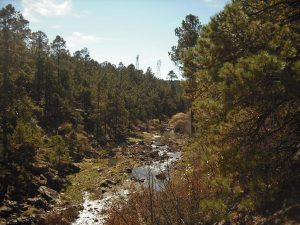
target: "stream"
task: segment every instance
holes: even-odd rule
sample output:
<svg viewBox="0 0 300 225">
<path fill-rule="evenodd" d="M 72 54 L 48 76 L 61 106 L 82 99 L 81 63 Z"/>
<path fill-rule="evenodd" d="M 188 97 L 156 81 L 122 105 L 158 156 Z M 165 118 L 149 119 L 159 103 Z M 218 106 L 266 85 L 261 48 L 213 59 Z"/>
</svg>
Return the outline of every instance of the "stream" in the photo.
<svg viewBox="0 0 300 225">
<path fill-rule="evenodd" d="M 170 179 L 168 175 L 170 170 L 170 166 L 181 158 L 181 152 L 171 152 L 168 146 L 160 143 L 161 136 L 157 135 L 153 135 L 152 141 L 151 150 L 157 153 L 159 160 L 154 160 L 149 163 L 144 163 L 141 165 L 132 169 L 132 173 L 129 175 L 129 179 L 125 182 L 133 182 L 142 184 L 145 187 L 151 187 L 157 191 L 161 191 L 165 186 Z M 113 203 L 114 200 L 121 199 L 127 200 L 130 193 L 129 190 L 121 189 L 116 192 L 109 192 L 105 193 L 101 199 L 95 200 L 90 199 L 90 195 L 86 192 L 84 197 L 83 208 L 80 212 L 78 217 L 72 225 L 103 225 L 107 218 L 106 212 Z"/>
</svg>

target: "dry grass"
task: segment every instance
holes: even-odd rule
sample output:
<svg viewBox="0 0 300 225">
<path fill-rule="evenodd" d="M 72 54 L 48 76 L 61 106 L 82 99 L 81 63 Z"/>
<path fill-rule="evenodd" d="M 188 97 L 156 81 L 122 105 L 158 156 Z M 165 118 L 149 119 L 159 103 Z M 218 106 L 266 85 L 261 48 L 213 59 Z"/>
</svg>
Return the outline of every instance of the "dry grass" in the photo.
<svg viewBox="0 0 300 225">
<path fill-rule="evenodd" d="M 189 112 L 187 113 L 178 113 L 173 116 L 172 117 L 170 121 L 169 120 L 169 125 L 174 128 L 175 132 L 185 133 L 186 134 L 190 134 L 191 132 L 191 123 L 190 114 Z"/>
<path fill-rule="evenodd" d="M 164 187 L 164 191 L 159 192 L 153 191 L 153 184 L 150 184 L 148 187 L 140 188 L 132 194 L 129 200 L 125 202 L 119 202 L 110 212 L 110 218 L 107 224 L 112 225 L 148 225 L 156 224 L 167 225 L 198 224 L 202 216 L 199 212 L 200 204 L 200 196 L 203 192 L 202 186 L 199 177 L 199 171 L 187 170 L 184 176 L 173 178 L 173 181 Z"/>
</svg>

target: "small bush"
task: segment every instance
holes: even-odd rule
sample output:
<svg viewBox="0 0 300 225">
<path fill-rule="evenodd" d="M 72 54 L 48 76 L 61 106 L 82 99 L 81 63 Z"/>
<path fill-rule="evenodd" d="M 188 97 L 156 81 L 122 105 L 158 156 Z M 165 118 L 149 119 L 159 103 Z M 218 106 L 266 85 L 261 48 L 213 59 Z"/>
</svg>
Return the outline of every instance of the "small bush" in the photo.
<svg viewBox="0 0 300 225">
<path fill-rule="evenodd" d="M 186 133 L 188 134 L 191 133 L 191 124 L 190 113 L 176 113 L 171 119 L 169 123 L 170 126 L 174 128 L 175 132 Z"/>
</svg>

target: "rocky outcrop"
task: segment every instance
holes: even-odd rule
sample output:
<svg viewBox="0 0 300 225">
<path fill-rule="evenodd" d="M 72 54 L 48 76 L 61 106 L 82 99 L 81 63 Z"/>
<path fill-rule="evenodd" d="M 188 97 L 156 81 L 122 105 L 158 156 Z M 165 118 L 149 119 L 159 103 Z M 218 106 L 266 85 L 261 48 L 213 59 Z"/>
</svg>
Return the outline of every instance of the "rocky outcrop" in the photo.
<svg viewBox="0 0 300 225">
<path fill-rule="evenodd" d="M 50 208 L 49 205 L 49 204 L 45 199 L 40 196 L 39 197 L 29 198 L 27 200 L 29 204 L 37 208 L 43 209 L 46 210 Z"/>
<path fill-rule="evenodd" d="M 50 164 L 45 162 L 34 162 L 32 163 L 31 163 L 29 168 L 33 174 L 37 175 L 46 173 L 49 170 Z"/>
<path fill-rule="evenodd" d="M 63 178 L 59 176 L 56 173 L 48 172 L 44 175 L 46 176 L 48 181 L 47 184 L 48 186 L 57 191 L 59 191 L 63 188 L 66 187 L 66 180 Z"/>
<path fill-rule="evenodd" d="M 67 163 L 56 165 L 36 159 L 31 162 L 27 162 L 22 165 L 16 164 L 11 164 L 4 168 L 0 168 L 2 170 L 8 172 L 0 176 L 1 196 L 2 197 L 0 207 L 0 224 L 40 224 L 34 222 L 35 218 L 21 216 L 28 210 L 32 209 L 43 212 L 52 208 L 54 204 L 58 202 L 59 198 L 58 192 L 68 184 L 65 178 L 66 175 L 78 172 L 79 168 L 75 164 Z"/>
<path fill-rule="evenodd" d="M 13 211 L 13 209 L 5 205 L 4 205 L 0 207 L 0 217 L 3 218 L 7 218 Z"/>
<path fill-rule="evenodd" d="M 39 194 L 43 197 L 49 202 L 53 202 L 54 203 L 59 197 L 59 193 L 54 190 L 45 186 L 40 186 L 38 190 Z"/>
</svg>

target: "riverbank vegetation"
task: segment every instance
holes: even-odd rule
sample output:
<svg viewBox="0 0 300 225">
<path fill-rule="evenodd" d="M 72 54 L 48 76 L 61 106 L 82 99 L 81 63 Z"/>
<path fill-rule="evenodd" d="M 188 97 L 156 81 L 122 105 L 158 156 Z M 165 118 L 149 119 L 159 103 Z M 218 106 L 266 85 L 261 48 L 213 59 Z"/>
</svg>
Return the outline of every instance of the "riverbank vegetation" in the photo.
<svg viewBox="0 0 300 225">
<path fill-rule="evenodd" d="M 187 97 L 192 101 L 192 119 L 194 135 L 185 147 L 184 158 L 180 169 L 174 175 L 165 191 L 158 193 L 148 190 L 133 196 L 128 205 L 112 215 L 111 224 L 280 224 L 298 224 L 300 211 L 300 166 L 299 150 L 300 144 L 300 25 L 300 1 L 276 1 L 237 0 L 226 5 L 223 11 L 214 16 L 207 25 L 201 25 L 196 16 L 188 15 L 180 27 L 175 30 L 179 45 L 173 47 L 170 56 L 178 66 L 182 68 L 185 78 L 184 85 Z"/>
</svg>

